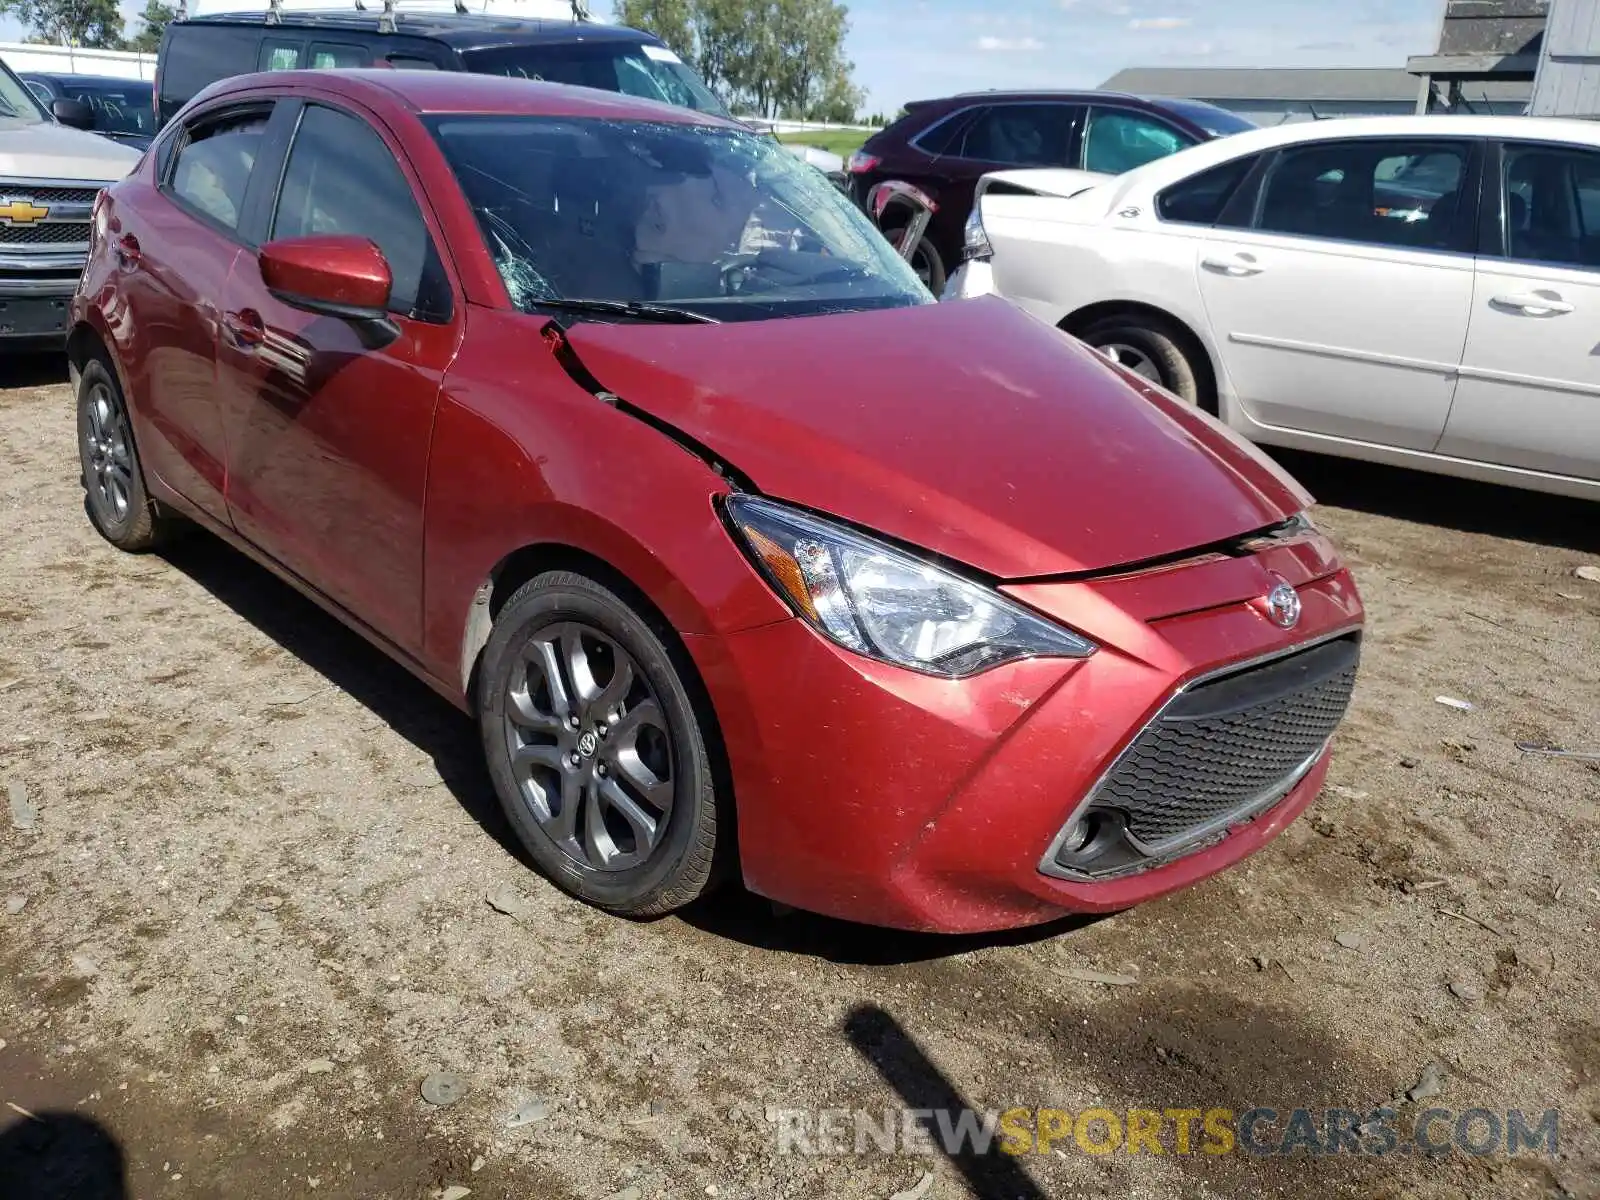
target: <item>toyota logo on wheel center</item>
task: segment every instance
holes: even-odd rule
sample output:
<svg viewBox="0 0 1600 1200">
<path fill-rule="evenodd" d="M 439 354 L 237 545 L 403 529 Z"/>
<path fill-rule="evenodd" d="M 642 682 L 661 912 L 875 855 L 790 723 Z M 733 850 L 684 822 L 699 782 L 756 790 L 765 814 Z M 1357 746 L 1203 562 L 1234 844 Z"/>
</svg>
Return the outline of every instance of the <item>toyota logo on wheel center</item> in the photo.
<svg viewBox="0 0 1600 1200">
<path fill-rule="evenodd" d="M 598 736 L 592 731 L 584 733 L 578 740 L 577 749 L 584 758 L 592 757 L 598 746 Z"/>
</svg>

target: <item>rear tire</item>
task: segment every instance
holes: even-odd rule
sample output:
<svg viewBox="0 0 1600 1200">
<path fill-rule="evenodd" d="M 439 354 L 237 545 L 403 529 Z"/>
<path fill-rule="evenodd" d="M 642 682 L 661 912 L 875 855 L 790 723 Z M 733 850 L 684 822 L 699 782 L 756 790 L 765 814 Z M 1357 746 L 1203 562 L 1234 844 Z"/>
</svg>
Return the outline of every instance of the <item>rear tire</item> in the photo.
<svg viewBox="0 0 1600 1200">
<path fill-rule="evenodd" d="M 644 919 L 674 911 L 709 891 L 715 878 L 720 813 L 706 734 L 680 667 L 660 633 L 621 596 L 587 576 L 562 571 L 543 573 L 520 588 L 499 612 L 483 654 L 478 687 L 479 724 L 487 765 L 500 801 L 523 846 L 544 874 L 568 893 L 615 914 Z"/>
<path fill-rule="evenodd" d="M 146 552 L 161 543 L 173 525 L 159 514 L 150 500 L 133 436 L 130 414 L 120 384 L 108 366 L 100 358 L 89 358 L 80 374 L 77 402 L 77 430 L 86 513 L 97 531 L 110 543 L 127 552 Z"/>
<path fill-rule="evenodd" d="M 1157 317 L 1131 313 L 1110 316 L 1094 321 L 1077 334 L 1080 339 L 1128 369 L 1159 384 L 1188 403 L 1210 410 L 1211 404 L 1201 367 L 1192 359 L 1183 336 L 1173 325 Z"/>
<path fill-rule="evenodd" d="M 936 299 L 941 297 L 947 280 L 947 272 L 942 257 L 925 232 L 914 252 L 910 264 L 913 270 L 929 289 Z M 907 229 L 903 226 L 885 230 L 885 238 L 898 250 Z"/>
</svg>

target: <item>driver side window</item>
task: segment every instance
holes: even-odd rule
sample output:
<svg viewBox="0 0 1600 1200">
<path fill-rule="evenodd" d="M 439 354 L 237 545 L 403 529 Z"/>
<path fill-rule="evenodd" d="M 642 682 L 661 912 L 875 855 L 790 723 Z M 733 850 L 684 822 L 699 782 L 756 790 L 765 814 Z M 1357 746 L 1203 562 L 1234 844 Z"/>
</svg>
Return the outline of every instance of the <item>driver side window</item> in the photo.
<svg viewBox="0 0 1600 1200">
<path fill-rule="evenodd" d="M 271 229 L 272 239 L 328 234 L 367 236 L 387 258 L 393 278 L 389 304 L 390 311 L 424 320 L 449 304 L 440 264 L 410 184 L 386 144 L 363 120 L 321 105 L 306 106 L 289 153 Z"/>
</svg>

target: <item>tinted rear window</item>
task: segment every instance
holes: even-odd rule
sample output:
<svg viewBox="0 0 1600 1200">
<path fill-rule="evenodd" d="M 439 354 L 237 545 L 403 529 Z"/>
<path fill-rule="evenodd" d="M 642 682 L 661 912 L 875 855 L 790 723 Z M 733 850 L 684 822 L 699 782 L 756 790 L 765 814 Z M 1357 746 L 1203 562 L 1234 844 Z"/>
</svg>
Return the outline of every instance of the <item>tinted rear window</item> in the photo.
<svg viewBox="0 0 1600 1200">
<path fill-rule="evenodd" d="M 253 27 L 230 28 L 192 23 L 175 23 L 168 31 L 159 59 L 160 119 L 169 120 L 185 102 L 215 81 L 254 71 L 262 30 Z"/>
<path fill-rule="evenodd" d="M 508 46 L 462 52 L 467 71 L 546 81 L 625 94 L 724 116 L 727 110 L 700 78 L 669 49 L 648 43 L 608 41 L 596 43 L 554 43 Z"/>
<path fill-rule="evenodd" d="M 1164 99 L 1159 102 L 1159 107 L 1195 123 L 1214 137 L 1222 137 L 1258 128 L 1254 123 L 1227 110 L 1202 102 L 1180 99 Z"/>
</svg>

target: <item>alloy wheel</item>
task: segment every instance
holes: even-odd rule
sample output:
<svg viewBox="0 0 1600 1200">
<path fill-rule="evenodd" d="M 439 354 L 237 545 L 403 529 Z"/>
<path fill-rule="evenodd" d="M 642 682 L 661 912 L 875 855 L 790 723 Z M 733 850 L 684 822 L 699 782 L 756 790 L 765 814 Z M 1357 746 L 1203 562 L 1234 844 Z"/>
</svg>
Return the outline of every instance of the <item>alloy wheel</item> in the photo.
<svg viewBox="0 0 1600 1200">
<path fill-rule="evenodd" d="M 1166 386 L 1156 362 L 1149 354 L 1130 344 L 1113 342 L 1097 347 L 1101 353 L 1112 361 L 1130 371 L 1159 385 Z"/>
<path fill-rule="evenodd" d="M 132 464 L 131 441 L 126 413 L 121 402 L 111 387 L 104 383 L 96 383 L 92 388 L 86 405 L 87 427 L 84 433 L 85 482 L 104 517 L 119 524 L 127 519 L 132 487 Z"/>
<path fill-rule="evenodd" d="M 525 806 L 562 853 L 580 866 L 600 872 L 621 872 L 644 864 L 662 840 L 672 811 L 675 788 L 670 731 L 655 691 L 631 655 L 610 637 L 589 624 L 567 621 L 544 626 L 523 645 L 506 688 L 505 729 L 513 775 Z"/>
</svg>

